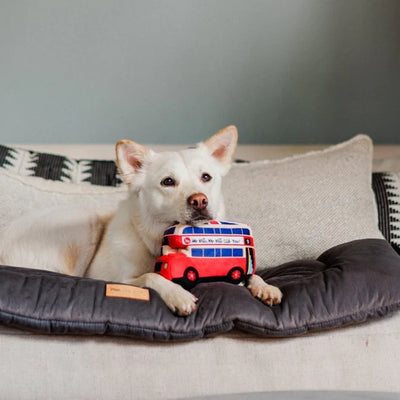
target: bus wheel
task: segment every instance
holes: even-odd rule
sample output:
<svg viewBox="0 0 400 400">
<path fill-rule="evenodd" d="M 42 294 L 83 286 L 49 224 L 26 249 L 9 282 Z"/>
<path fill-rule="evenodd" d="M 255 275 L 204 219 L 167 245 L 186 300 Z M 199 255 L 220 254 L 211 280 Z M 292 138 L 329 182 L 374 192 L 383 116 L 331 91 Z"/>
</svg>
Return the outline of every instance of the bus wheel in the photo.
<svg viewBox="0 0 400 400">
<path fill-rule="evenodd" d="M 186 269 L 184 275 L 185 279 L 189 282 L 192 283 L 196 282 L 198 278 L 198 272 L 192 267 L 190 267 Z"/>
<path fill-rule="evenodd" d="M 243 271 L 240 267 L 236 267 L 232 269 L 231 269 L 228 275 L 229 278 L 231 282 L 236 283 L 236 284 L 241 282 L 243 278 Z"/>
</svg>

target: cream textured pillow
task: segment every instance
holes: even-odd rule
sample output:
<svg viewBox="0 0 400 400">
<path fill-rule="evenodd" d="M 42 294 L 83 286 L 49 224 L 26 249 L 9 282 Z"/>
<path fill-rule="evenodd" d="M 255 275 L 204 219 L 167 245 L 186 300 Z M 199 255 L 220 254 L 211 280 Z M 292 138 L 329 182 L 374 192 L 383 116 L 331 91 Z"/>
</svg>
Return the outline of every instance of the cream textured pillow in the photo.
<svg viewBox="0 0 400 400">
<path fill-rule="evenodd" d="M 0 231 L 12 220 L 30 211 L 38 209 L 43 209 L 63 205 L 80 205 L 102 212 L 110 211 L 116 208 L 119 202 L 127 196 L 127 188 L 123 186 L 117 188 L 84 184 L 65 183 L 41 178 L 16 175 L 8 171 L 0 169 Z"/>
<path fill-rule="evenodd" d="M 323 150 L 274 161 L 263 161 L 234 165 L 223 181 L 227 220 L 247 222 L 254 230 L 258 269 L 274 266 L 293 260 L 316 258 L 323 252 L 333 246 L 353 240 L 365 238 L 384 238 L 378 228 L 377 212 L 373 192 L 371 187 L 372 157 L 373 146 L 370 138 L 364 135 L 359 135 L 350 140 Z"/>
</svg>

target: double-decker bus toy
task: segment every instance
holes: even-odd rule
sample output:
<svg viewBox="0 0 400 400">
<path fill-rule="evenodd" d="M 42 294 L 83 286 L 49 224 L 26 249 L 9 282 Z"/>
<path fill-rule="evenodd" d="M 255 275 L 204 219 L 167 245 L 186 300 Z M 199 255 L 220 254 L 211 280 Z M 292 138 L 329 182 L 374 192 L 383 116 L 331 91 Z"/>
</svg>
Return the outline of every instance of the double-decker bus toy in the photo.
<svg viewBox="0 0 400 400">
<path fill-rule="evenodd" d="M 189 289 L 200 282 L 211 281 L 226 281 L 237 284 L 247 280 L 255 271 L 255 255 L 254 242 L 250 227 L 240 223 L 211 220 L 200 225 L 193 226 L 180 224 L 172 226 L 164 232 L 161 255 L 156 261 L 154 271 L 168 279 L 180 284 Z"/>
</svg>

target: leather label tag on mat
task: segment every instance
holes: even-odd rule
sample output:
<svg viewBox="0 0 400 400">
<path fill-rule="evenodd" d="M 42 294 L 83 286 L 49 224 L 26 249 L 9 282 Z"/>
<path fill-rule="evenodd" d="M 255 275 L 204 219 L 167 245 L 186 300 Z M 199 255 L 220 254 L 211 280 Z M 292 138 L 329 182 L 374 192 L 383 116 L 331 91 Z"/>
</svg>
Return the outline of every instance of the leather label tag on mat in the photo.
<svg viewBox="0 0 400 400">
<path fill-rule="evenodd" d="M 109 297 L 125 298 L 146 301 L 150 301 L 150 294 L 148 289 L 143 288 L 135 286 L 120 284 L 106 284 L 106 296 Z"/>
</svg>

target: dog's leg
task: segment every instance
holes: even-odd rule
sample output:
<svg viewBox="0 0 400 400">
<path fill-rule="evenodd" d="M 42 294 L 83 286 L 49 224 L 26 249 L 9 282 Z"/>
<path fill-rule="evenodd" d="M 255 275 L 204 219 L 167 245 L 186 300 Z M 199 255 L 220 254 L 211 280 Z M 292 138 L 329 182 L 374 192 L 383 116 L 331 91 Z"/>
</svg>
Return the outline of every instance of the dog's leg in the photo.
<svg viewBox="0 0 400 400">
<path fill-rule="evenodd" d="M 146 273 L 138 277 L 125 282 L 133 285 L 151 288 L 158 292 L 158 293 L 166 304 L 171 310 L 173 312 L 181 316 L 187 316 L 196 310 L 196 303 L 198 299 L 191 293 L 180 286 L 166 279 L 160 275 L 155 273 Z"/>
<path fill-rule="evenodd" d="M 258 275 L 252 275 L 249 279 L 247 286 L 253 296 L 260 299 L 264 303 L 270 305 L 276 305 L 280 303 L 282 298 L 282 293 L 279 288 L 268 284 Z"/>
</svg>

